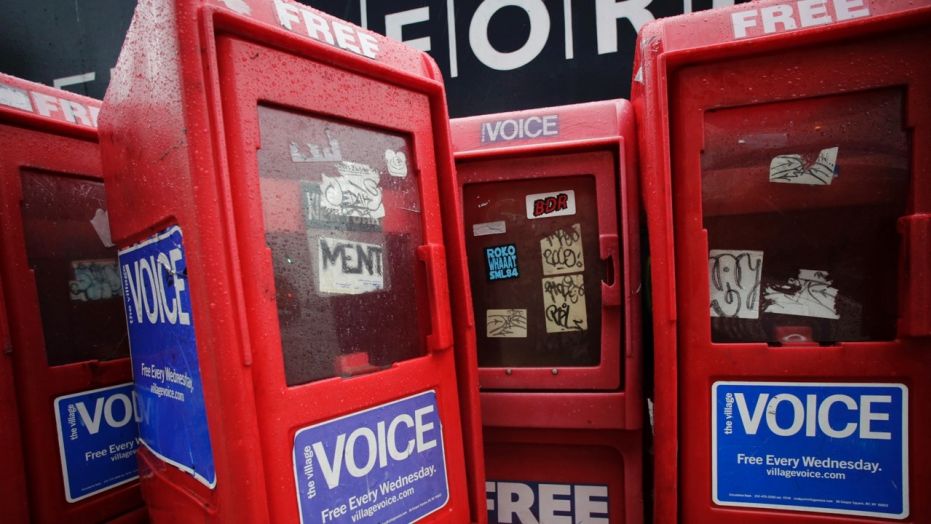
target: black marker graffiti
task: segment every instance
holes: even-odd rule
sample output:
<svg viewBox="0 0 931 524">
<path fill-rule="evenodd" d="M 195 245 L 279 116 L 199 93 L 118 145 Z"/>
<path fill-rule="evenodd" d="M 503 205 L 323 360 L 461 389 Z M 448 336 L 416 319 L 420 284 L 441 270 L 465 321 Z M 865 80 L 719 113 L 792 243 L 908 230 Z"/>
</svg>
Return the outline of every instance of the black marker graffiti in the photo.
<svg viewBox="0 0 931 524">
<path fill-rule="evenodd" d="M 495 310 L 503 313 L 492 313 L 490 310 L 487 316 L 487 337 L 526 337 L 527 329 L 527 314 L 525 309 L 508 309 L 506 310 Z"/>
<path fill-rule="evenodd" d="M 569 303 L 574 304 L 584 297 L 584 285 L 580 276 L 574 275 L 567 275 L 561 278 L 547 279 L 544 280 L 544 291 L 549 297 L 549 301 L 553 303 Z"/>
<path fill-rule="evenodd" d="M 584 270 L 584 262 L 580 243 L 581 233 L 580 225 L 576 224 L 571 227 L 558 230 L 554 232 L 541 241 L 542 255 L 544 266 L 544 274 L 550 274 Z"/>
<path fill-rule="evenodd" d="M 713 316 L 723 317 L 758 318 L 759 296 L 759 289 L 762 271 L 762 252 L 743 252 L 731 251 L 721 252 L 712 250 L 709 260 L 711 291 L 711 308 Z"/>
<path fill-rule="evenodd" d="M 384 216 L 384 209 L 382 203 L 382 192 L 377 178 L 339 176 L 341 177 L 331 177 L 323 176 L 322 181 L 323 198 L 325 207 L 338 209 L 338 215 L 368 218 L 380 218 Z"/>
<path fill-rule="evenodd" d="M 835 170 L 838 147 L 821 150 L 815 160 L 796 154 L 777 155 L 770 163 L 770 182 L 805 184 L 812 185 L 830 185 L 835 175 Z"/>
</svg>

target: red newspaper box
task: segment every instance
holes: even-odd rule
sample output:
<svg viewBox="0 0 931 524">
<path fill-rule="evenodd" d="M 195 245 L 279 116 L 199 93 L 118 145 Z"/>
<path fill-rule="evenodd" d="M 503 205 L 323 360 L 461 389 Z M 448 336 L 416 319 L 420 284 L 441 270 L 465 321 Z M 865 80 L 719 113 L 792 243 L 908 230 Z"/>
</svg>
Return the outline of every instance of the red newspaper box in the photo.
<svg viewBox="0 0 931 524">
<path fill-rule="evenodd" d="M 4 426 L 0 461 L 4 522 L 119 521 L 143 521 L 145 516 L 137 480 L 136 442 L 137 432 L 132 406 L 132 388 L 116 250 L 110 239 L 96 132 L 99 101 L 0 74 L 0 258 L 0 274 L 3 291 L 2 309 L 3 355 L 0 365 L 0 395 L 3 399 Z"/>
<path fill-rule="evenodd" d="M 931 522 L 931 454 L 925 445 L 931 438 L 931 221 L 931 105 L 931 71 L 927 64 L 931 10 L 927 1 L 805 0 L 794 2 L 762 2 L 660 21 L 642 29 L 632 93 L 641 123 L 641 154 L 651 250 L 655 341 L 656 522 L 862 522 L 868 517 Z"/>
<path fill-rule="evenodd" d="M 468 522 L 482 511 L 481 477 L 474 469 L 481 459 L 475 373 L 457 382 L 456 361 L 468 362 L 470 352 L 465 265 L 446 261 L 462 258 L 455 206 L 441 212 L 440 193 L 455 194 L 442 76 L 425 54 L 302 5 L 284 0 L 144 1 L 138 7 L 106 97 L 101 134 L 126 301 L 134 379 L 139 402 L 143 494 L 154 522 Z"/>
<path fill-rule="evenodd" d="M 475 319 L 485 445 L 489 522 L 642 522 L 641 436 L 639 236 L 633 110 L 628 102 L 620 100 L 455 119 L 452 123 Z"/>
</svg>

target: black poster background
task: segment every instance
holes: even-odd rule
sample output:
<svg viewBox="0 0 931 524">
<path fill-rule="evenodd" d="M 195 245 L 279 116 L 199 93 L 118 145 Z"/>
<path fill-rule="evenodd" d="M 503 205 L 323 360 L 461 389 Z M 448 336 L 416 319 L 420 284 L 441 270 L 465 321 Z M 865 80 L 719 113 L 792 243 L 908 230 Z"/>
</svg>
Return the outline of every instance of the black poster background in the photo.
<svg viewBox="0 0 931 524">
<path fill-rule="evenodd" d="M 429 38 L 430 52 L 445 75 L 450 114 L 455 117 L 629 96 L 636 22 L 672 15 L 729 4 L 732 0 L 304 0 L 307 4 L 385 35 L 388 20 L 405 19 L 404 11 L 418 10 L 401 29 L 404 41 Z M 0 17 L 0 72 L 51 85 L 58 79 L 78 76 L 60 87 L 96 98 L 103 97 L 135 6 L 134 0 L 3 0 L 4 16 Z M 505 54 L 526 46 L 533 25 L 543 44 L 538 53 L 529 53 L 526 64 L 507 70 L 498 70 L 485 63 L 499 64 L 486 55 L 484 63 L 470 43 L 470 27 L 477 12 L 485 12 L 488 25 L 476 24 L 486 35 L 491 48 Z M 567 12 L 571 30 L 570 51 L 566 42 Z M 449 20 L 453 20 L 455 39 L 452 49 Z M 597 15 L 597 5 L 602 5 L 600 27 Z M 602 53 L 598 48 L 599 30 L 602 34 Z M 548 18 L 549 31 L 542 31 Z M 616 32 L 615 43 L 610 27 Z"/>
</svg>

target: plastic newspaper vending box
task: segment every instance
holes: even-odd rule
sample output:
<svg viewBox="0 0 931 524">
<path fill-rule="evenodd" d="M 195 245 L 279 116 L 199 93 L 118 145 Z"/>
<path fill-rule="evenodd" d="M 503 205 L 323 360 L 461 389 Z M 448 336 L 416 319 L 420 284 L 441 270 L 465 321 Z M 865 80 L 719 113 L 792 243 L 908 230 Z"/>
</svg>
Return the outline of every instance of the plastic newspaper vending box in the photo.
<svg viewBox="0 0 931 524">
<path fill-rule="evenodd" d="M 656 522 L 863 522 L 867 517 L 931 522 L 931 453 L 925 445 L 931 434 L 931 246 L 931 106 L 931 70 L 927 65 L 931 8 L 928 2 L 808 1 L 761 2 L 661 21 L 643 28 L 634 78 L 634 102 L 642 122 L 641 153 L 651 249 L 656 362 Z"/>
<path fill-rule="evenodd" d="M 477 387 L 474 370 L 457 380 L 457 362 L 470 355 L 466 279 L 455 208 L 440 207 L 440 192 L 454 194 L 453 169 L 441 73 L 425 54 L 297 3 L 280 0 L 142 1 L 137 9 L 101 114 L 102 140 L 124 288 L 134 375 L 142 420 L 140 427 L 143 494 L 154 522 L 468 522 L 482 513 Z"/>
<path fill-rule="evenodd" d="M 476 330 L 487 478 L 486 486 L 489 521 L 494 523 L 601 522 L 642 522 L 640 347 L 640 293 L 638 215 L 633 111 L 628 101 L 619 100 L 457 119 L 452 121 Z"/>
<path fill-rule="evenodd" d="M 143 521 L 145 517 L 139 488 L 136 454 L 137 425 L 133 415 L 131 376 L 116 249 L 110 240 L 96 131 L 99 101 L 0 74 L 0 258 L 2 288 L 3 355 L 0 359 L 0 392 L 4 422 L 0 463 L 4 522 L 65 522 Z"/>
</svg>

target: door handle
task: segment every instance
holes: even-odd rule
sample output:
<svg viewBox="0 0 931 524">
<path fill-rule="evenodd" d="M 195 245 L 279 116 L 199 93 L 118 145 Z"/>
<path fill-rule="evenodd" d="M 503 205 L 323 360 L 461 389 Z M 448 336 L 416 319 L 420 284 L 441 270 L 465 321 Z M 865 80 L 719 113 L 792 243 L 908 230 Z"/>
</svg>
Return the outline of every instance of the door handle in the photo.
<svg viewBox="0 0 931 524">
<path fill-rule="evenodd" d="M 444 350 L 452 347 L 453 339 L 449 295 L 449 283 L 447 278 L 445 249 L 443 245 L 430 243 L 417 247 L 417 256 L 426 265 L 428 298 L 431 320 L 431 332 L 427 338 L 427 346 L 429 350 L 434 351 Z"/>
</svg>

